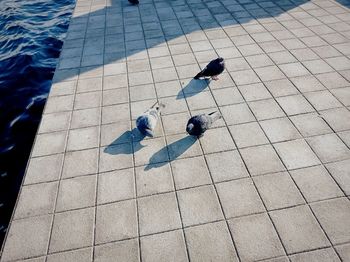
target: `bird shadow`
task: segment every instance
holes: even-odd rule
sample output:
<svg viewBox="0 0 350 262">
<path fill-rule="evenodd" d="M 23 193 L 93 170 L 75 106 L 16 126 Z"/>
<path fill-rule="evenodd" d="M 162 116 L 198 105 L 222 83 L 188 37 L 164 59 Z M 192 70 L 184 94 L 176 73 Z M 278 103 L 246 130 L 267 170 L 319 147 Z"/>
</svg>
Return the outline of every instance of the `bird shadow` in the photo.
<svg viewBox="0 0 350 262">
<path fill-rule="evenodd" d="M 140 133 L 137 128 L 134 128 L 134 129 L 126 131 L 118 137 L 104 149 L 104 153 L 111 154 L 111 155 L 126 154 L 132 154 L 140 150 L 145 146 L 141 144 L 141 141 L 146 137 Z M 133 146 L 132 147 L 130 142 L 132 142 Z"/>
<path fill-rule="evenodd" d="M 186 97 L 190 97 L 194 96 L 199 93 L 205 90 L 208 86 L 211 80 L 209 78 L 207 79 L 191 79 L 191 81 L 183 88 L 179 92 L 177 95 L 176 99 L 179 100 L 179 99 L 183 99 Z"/>
<path fill-rule="evenodd" d="M 164 159 L 165 155 L 169 154 L 170 160 L 170 162 L 176 159 L 183 154 L 196 142 L 197 138 L 192 136 L 187 136 L 185 137 L 180 139 L 164 147 L 158 151 L 154 154 L 152 156 L 149 161 L 149 164 L 145 167 L 145 171 L 149 170 L 153 168 L 158 168 L 163 166 L 167 164 L 169 162 L 159 162 L 159 159 Z"/>
</svg>

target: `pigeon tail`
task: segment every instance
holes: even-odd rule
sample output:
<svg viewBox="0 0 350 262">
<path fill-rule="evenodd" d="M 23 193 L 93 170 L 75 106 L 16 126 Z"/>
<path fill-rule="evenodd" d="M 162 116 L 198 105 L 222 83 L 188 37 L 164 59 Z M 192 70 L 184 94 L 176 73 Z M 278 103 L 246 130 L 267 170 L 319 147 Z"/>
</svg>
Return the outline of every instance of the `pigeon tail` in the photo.
<svg viewBox="0 0 350 262">
<path fill-rule="evenodd" d="M 218 111 L 214 111 L 214 112 L 207 114 L 210 116 L 212 120 L 212 122 L 214 122 L 219 119 L 223 117 L 221 115 Z"/>
<path fill-rule="evenodd" d="M 198 73 L 194 78 L 195 79 L 200 79 L 198 78 L 203 77 L 202 72 L 202 71 Z"/>
<path fill-rule="evenodd" d="M 141 133 L 146 136 L 151 137 L 153 138 L 154 136 L 154 134 L 152 130 L 145 128 L 147 129 L 142 130 L 142 132 Z"/>
</svg>

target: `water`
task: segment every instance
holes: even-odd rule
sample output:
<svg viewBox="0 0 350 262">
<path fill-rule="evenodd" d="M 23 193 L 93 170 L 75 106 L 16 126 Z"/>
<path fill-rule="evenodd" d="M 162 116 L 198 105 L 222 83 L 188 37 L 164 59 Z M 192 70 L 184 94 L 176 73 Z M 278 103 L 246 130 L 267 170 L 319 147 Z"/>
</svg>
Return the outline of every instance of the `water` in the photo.
<svg viewBox="0 0 350 262">
<path fill-rule="evenodd" d="M 44 105 L 51 85 L 51 81 L 62 45 L 62 41 L 69 24 L 69 19 L 74 7 L 74 0 L 0 0 L 0 248 L 3 241 L 26 166 L 27 161 L 41 116 Z"/>
</svg>

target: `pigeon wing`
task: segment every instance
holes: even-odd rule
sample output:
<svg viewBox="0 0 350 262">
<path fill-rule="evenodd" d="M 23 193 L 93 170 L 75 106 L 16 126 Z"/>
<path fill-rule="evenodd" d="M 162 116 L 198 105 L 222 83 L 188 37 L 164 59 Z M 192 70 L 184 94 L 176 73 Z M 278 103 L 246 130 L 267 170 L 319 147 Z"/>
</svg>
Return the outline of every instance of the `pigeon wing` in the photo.
<svg viewBox="0 0 350 262">
<path fill-rule="evenodd" d="M 223 64 L 219 64 L 221 63 L 217 60 L 213 60 L 207 65 L 205 69 L 203 69 L 203 75 L 208 76 L 213 76 L 218 75 L 223 72 L 224 68 Z"/>
</svg>

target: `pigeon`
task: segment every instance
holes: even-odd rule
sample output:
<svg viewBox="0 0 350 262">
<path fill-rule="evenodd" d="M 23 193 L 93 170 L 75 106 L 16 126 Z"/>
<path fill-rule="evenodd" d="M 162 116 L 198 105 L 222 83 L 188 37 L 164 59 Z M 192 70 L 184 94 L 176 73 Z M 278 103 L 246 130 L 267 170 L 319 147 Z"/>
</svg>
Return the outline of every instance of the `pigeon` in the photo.
<svg viewBox="0 0 350 262">
<path fill-rule="evenodd" d="M 138 117 L 136 121 L 136 125 L 139 131 L 145 136 L 153 137 L 154 136 L 153 132 L 157 124 L 157 122 L 159 118 L 161 108 L 163 108 L 166 106 L 162 104 L 157 102 L 154 105 L 140 116 Z"/>
<path fill-rule="evenodd" d="M 194 136 L 197 136 L 198 138 L 203 136 L 205 131 L 211 127 L 214 122 L 222 117 L 220 113 L 216 111 L 213 112 L 208 114 L 202 114 L 191 117 L 188 122 L 186 128 L 187 133 Z"/>
<path fill-rule="evenodd" d="M 220 57 L 218 58 L 213 60 L 200 72 L 194 77 L 194 79 L 198 79 L 201 77 L 210 77 L 214 80 L 218 80 L 219 79 L 218 76 L 220 74 L 224 71 L 225 68 L 224 59 Z"/>
<path fill-rule="evenodd" d="M 133 5 L 138 5 L 139 4 L 139 0 L 127 0 Z"/>
</svg>

